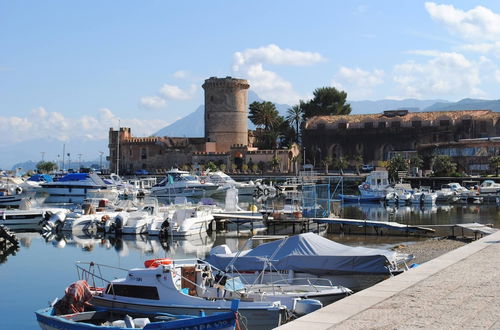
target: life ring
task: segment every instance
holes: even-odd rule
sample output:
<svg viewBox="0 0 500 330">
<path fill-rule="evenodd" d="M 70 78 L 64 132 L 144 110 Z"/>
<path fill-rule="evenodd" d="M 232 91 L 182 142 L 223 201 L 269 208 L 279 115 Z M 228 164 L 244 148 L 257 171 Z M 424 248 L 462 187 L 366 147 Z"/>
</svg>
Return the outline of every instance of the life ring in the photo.
<svg viewBox="0 0 500 330">
<path fill-rule="evenodd" d="M 363 186 L 363 188 L 367 190 L 368 188 L 369 190 L 370 186 L 368 183 L 364 183 Z"/>
<path fill-rule="evenodd" d="M 161 265 L 165 265 L 172 264 L 172 259 L 166 258 L 157 258 L 159 259 L 154 259 L 146 260 L 144 263 L 145 267 L 148 268 L 156 268 Z"/>
</svg>

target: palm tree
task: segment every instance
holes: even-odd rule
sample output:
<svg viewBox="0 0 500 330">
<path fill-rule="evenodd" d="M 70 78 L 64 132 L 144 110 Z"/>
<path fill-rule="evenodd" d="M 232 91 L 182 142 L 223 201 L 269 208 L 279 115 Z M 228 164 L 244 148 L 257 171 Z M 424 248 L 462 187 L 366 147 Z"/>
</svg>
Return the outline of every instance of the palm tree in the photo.
<svg viewBox="0 0 500 330">
<path fill-rule="evenodd" d="M 270 129 L 275 124 L 279 117 L 279 113 L 273 103 L 265 101 L 266 102 L 253 102 L 249 107 L 249 119 L 257 126 L 263 126 L 266 131 Z"/>
<path fill-rule="evenodd" d="M 303 114 L 303 112 L 300 106 L 301 105 L 294 105 L 294 106 L 290 108 L 287 110 L 286 119 L 288 122 L 290 126 L 295 127 L 295 140 L 298 144 L 299 140 L 299 127 L 302 122 Z"/>
</svg>

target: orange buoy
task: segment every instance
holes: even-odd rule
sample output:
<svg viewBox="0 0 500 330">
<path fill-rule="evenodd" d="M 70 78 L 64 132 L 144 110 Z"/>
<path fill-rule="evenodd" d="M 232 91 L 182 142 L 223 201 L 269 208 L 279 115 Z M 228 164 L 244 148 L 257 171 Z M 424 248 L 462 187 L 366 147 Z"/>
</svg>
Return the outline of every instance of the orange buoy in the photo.
<svg viewBox="0 0 500 330">
<path fill-rule="evenodd" d="M 161 265 L 167 265 L 172 263 L 172 259 L 166 258 L 157 258 L 159 259 L 154 259 L 146 260 L 144 263 L 145 267 L 148 268 L 156 268 Z"/>
</svg>

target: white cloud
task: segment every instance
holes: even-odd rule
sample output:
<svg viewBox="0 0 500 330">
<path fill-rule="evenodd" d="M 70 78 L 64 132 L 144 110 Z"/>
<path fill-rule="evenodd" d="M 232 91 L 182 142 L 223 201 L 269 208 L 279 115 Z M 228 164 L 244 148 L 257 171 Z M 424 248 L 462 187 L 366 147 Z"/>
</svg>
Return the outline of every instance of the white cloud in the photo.
<svg viewBox="0 0 500 330">
<path fill-rule="evenodd" d="M 496 41 L 496 42 L 489 43 L 485 43 L 467 44 L 459 46 L 457 49 L 464 51 L 470 52 L 474 52 L 484 54 L 490 53 L 497 57 L 498 58 L 500 58 L 500 41 Z"/>
<path fill-rule="evenodd" d="M 0 117 L 0 129 L 4 135 L 0 143 L 0 145 L 6 145 L 36 139 L 50 139 L 62 141 L 78 140 L 82 141 L 89 140 L 100 140 L 107 139 L 109 127 L 113 127 L 117 128 L 119 124 L 122 126 L 132 127 L 134 135 L 139 136 L 147 136 L 168 125 L 169 123 L 163 120 L 156 119 L 150 120 L 134 118 L 130 119 L 122 119 L 117 117 L 108 109 L 101 109 L 96 116 L 86 115 L 76 119 L 66 117 L 60 113 L 56 112 L 48 112 L 45 108 L 41 107 L 31 111 L 26 117 L 13 116 L 11 117 Z"/>
<path fill-rule="evenodd" d="M 250 66 L 253 64 L 262 64 L 262 63 L 275 65 L 298 66 L 307 66 L 326 60 L 320 53 L 299 51 L 288 49 L 282 49 L 276 45 L 271 44 L 267 46 L 254 49 L 247 49 L 242 52 L 236 52 L 234 55 L 234 60 L 233 71 L 239 71 L 242 66 Z"/>
<path fill-rule="evenodd" d="M 181 70 L 174 72 L 172 75 L 172 77 L 179 79 L 183 79 L 187 78 L 189 74 L 188 72 L 183 70 Z"/>
<path fill-rule="evenodd" d="M 440 5 L 433 2 L 425 2 L 425 8 L 433 19 L 444 24 L 451 32 L 456 34 L 463 38 L 476 41 L 479 40 L 490 40 L 494 41 L 500 39 L 500 15 L 487 8 L 482 6 L 478 6 L 468 11 L 464 11 L 456 8 L 452 5 Z"/>
<path fill-rule="evenodd" d="M 456 97 L 460 98 L 468 96 L 484 96 L 484 92 L 480 89 L 481 79 L 481 66 L 486 63 L 483 58 L 476 62 L 470 61 L 461 54 L 453 52 L 449 53 L 443 52 L 438 54 L 424 63 L 418 63 L 415 61 L 409 61 L 395 66 L 393 79 L 398 84 L 398 88 L 402 91 L 404 97 Z"/>
<path fill-rule="evenodd" d="M 276 45 L 272 44 L 267 46 L 254 49 L 247 49 L 241 52 L 234 52 L 233 71 L 237 76 L 248 79 L 252 88 L 261 98 L 275 102 L 291 104 L 297 103 L 299 99 L 303 98 L 294 89 L 291 83 L 277 73 L 264 68 L 264 65 L 299 66 L 307 66 L 326 60 L 321 54 L 312 52 L 307 52 L 288 49 L 282 49 Z"/>
<path fill-rule="evenodd" d="M 355 99 L 364 98 L 372 95 L 374 87 L 383 83 L 384 70 L 375 69 L 371 72 L 363 70 L 359 68 L 355 68 L 341 67 L 340 69 L 332 81 L 332 85 L 347 92 L 350 99 Z"/>
<path fill-rule="evenodd" d="M 195 95 L 197 90 L 197 86 L 193 84 L 186 90 L 184 90 L 177 86 L 168 84 L 164 84 L 161 88 L 159 92 L 163 97 L 167 99 L 178 100 L 187 100 L 192 99 Z"/>
<path fill-rule="evenodd" d="M 164 108 L 166 105 L 166 100 L 158 96 L 145 96 L 147 97 L 142 97 L 139 102 L 139 105 L 144 108 L 149 109 L 157 109 Z"/>
</svg>

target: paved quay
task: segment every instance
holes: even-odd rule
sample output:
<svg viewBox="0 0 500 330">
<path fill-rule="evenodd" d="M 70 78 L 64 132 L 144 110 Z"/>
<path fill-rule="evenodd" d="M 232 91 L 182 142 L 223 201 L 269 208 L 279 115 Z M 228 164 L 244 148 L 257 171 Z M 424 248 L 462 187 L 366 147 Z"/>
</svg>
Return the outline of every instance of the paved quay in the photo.
<svg viewBox="0 0 500 330">
<path fill-rule="evenodd" d="M 280 327 L 280 329 L 418 329 L 500 329 L 500 231 L 440 256 L 400 275 L 389 279 Z"/>
</svg>

